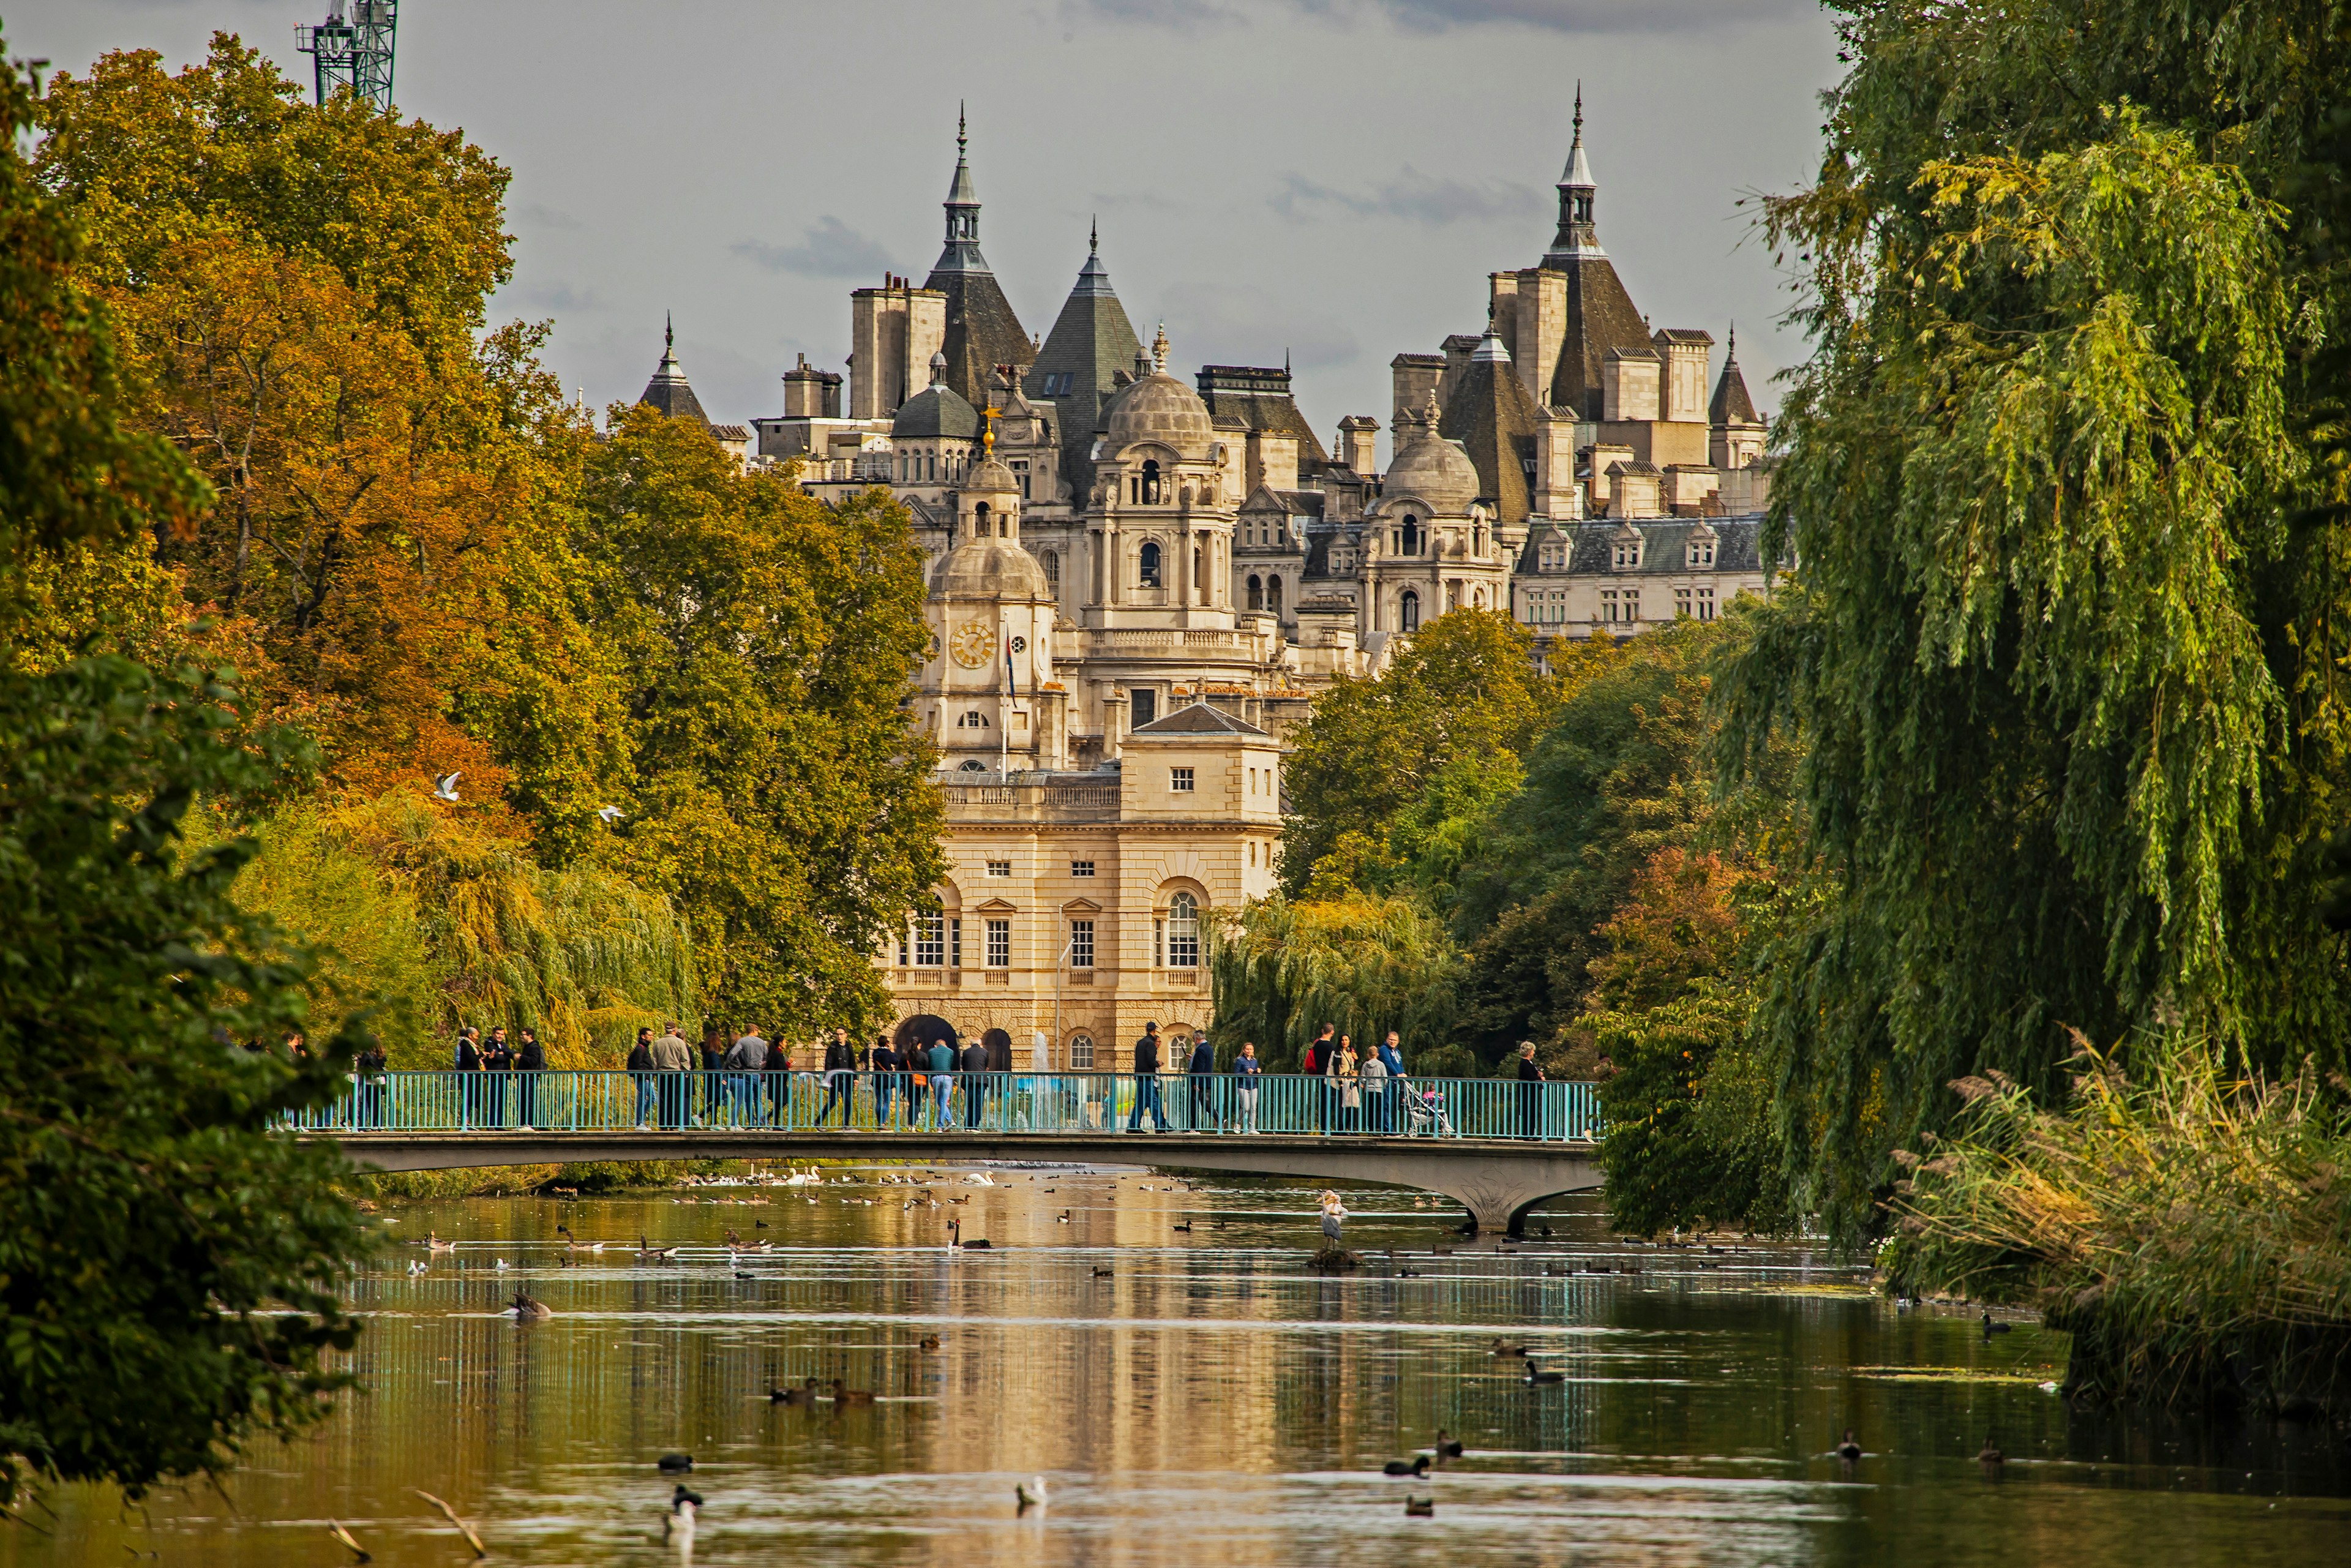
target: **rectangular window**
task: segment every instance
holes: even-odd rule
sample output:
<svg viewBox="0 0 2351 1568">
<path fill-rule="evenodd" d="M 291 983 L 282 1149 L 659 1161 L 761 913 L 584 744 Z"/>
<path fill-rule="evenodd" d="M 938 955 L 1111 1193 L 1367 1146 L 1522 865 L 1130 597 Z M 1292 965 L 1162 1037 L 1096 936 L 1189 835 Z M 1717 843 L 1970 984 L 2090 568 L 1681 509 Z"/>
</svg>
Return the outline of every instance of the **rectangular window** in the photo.
<svg viewBox="0 0 2351 1568">
<path fill-rule="evenodd" d="M 1137 728 L 1155 721 L 1156 715 L 1156 693 L 1153 688 L 1135 689 L 1132 694 L 1132 723 Z"/>
<path fill-rule="evenodd" d="M 958 968 L 962 967 L 961 939 L 961 923 L 959 917 L 954 917 L 947 920 L 948 951 L 948 967 Z"/>
<path fill-rule="evenodd" d="M 910 959 L 910 949 L 908 938 L 903 931 L 896 939 L 897 966 L 901 967 L 908 967 Z"/>
<path fill-rule="evenodd" d="M 1165 924 L 1164 918 L 1154 918 L 1154 947 L 1153 963 L 1155 967 L 1165 967 Z"/>
<path fill-rule="evenodd" d="M 1641 618 L 1640 601 L 1637 591 L 1628 590 L 1623 594 L 1622 608 L 1622 619 L 1626 622 L 1638 622 Z"/>
<path fill-rule="evenodd" d="M 1088 969 L 1094 967 L 1094 921 L 1089 920 L 1073 920 L 1071 925 L 1070 960 L 1072 968 Z"/>
<path fill-rule="evenodd" d="M 989 918 L 985 921 L 985 960 L 987 967 L 998 968 L 1008 967 L 1010 960 L 1010 921 L 1006 918 Z"/>
<path fill-rule="evenodd" d="M 940 915 L 919 915 L 914 919 L 914 963 L 917 967 L 935 967 L 943 966 L 945 959 L 945 917 Z"/>
<path fill-rule="evenodd" d="M 1715 591 L 1710 587 L 1701 587 L 1697 591 L 1697 615 L 1700 620 L 1710 621 L 1715 618 L 1716 612 Z"/>
<path fill-rule="evenodd" d="M 990 877 L 1008 877 L 1012 874 L 1011 862 L 1008 860 L 988 860 L 986 863 L 986 874 Z"/>
<path fill-rule="evenodd" d="M 1603 590 L 1600 594 L 1600 620 L 1606 622 L 1614 622 L 1619 619 L 1618 593 L 1613 590 Z"/>
<path fill-rule="evenodd" d="M 1094 862 L 1091 860 L 1071 860 L 1071 876 L 1075 877 L 1090 878 L 1095 876 Z"/>
<path fill-rule="evenodd" d="M 1675 590 L 1675 611 L 1677 618 L 1690 618 L 1693 612 L 1693 598 L 1692 590 L 1687 586 Z"/>
<path fill-rule="evenodd" d="M 1195 788 L 1194 769 L 1187 767 L 1171 768 L 1171 789 L 1175 792 L 1193 792 Z"/>
</svg>

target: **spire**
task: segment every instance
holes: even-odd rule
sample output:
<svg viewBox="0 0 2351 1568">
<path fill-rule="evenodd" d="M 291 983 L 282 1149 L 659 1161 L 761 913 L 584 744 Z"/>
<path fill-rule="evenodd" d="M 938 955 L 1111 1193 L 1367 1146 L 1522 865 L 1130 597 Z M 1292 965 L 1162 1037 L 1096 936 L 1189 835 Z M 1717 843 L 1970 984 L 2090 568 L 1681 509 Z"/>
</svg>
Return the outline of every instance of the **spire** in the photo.
<svg viewBox="0 0 2351 1568">
<path fill-rule="evenodd" d="M 967 161 L 967 121 L 962 106 L 958 104 L 957 160 L 949 192 L 945 203 L 946 244 L 933 272 L 984 273 L 991 271 L 977 245 L 980 204 Z"/>
<path fill-rule="evenodd" d="M 664 355 L 638 402 L 652 406 L 671 418 L 689 418 L 705 425 L 710 423 L 674 354 L 674 319 L 665 311 Z"/>
<path fill-rule="evenodd" d="M 1763 422 L 1754 404 L 1737 361 L 1735 323 L 1730 329 L 1725 363 L 1710 400 L 1708 414 L 1709 423 L 1716 426 L 1743 425 L 1759 427 Z"/>
<path fill-rule="evenodd" d="M 1099 230 L 1097 219 L 1090 228 L 1089 256 L 1082 266 L 1072 293 L 1072 298 L 1114 298 L 1114 292 L 1105 267 L 1099 258 Z"/>
<path fill-rule="evenodd" d="M 1605 254 L 1597 240 L 1593 214 L 1596 187 L 1583 143 L 1581 85 L 1578 81 L 1573 121 L 1573 137 L 1566 166 L 1557 187 L 1559 193 L 1559 220 L 1554 237 L 1542 263 L 1547 267 L 1585 256 L 1597 257 Z"/>
<path fill-rule="evenodd" d="M 1156 373 L 1165 374 L 1169 352 L 1169 345 L 1163 320 L 1158 324 L 1151 351 L 1153 369 Z"/>
</svg>

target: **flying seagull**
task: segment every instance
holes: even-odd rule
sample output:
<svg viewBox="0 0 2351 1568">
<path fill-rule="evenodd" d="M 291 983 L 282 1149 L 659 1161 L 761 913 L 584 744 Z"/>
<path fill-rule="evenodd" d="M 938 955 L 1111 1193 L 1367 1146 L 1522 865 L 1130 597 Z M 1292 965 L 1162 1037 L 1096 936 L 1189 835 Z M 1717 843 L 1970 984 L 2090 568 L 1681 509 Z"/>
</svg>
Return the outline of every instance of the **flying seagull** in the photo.
<svg viewBox="0 0 2351 1568">
<path fill-rule="evenodd" d="M 624 814 L 618 807 L 608 804 L 597 810 L 596 816 L 608 826 L 614 824 L 622 819 Z"/>
<path fill-rule="evenodd" d="M 435 799 L 453 803 L 458 801 L 457 782 L 461 776 L 460 772 L 453 771 L 436 778 L 434 793 Z"/>
</svg>

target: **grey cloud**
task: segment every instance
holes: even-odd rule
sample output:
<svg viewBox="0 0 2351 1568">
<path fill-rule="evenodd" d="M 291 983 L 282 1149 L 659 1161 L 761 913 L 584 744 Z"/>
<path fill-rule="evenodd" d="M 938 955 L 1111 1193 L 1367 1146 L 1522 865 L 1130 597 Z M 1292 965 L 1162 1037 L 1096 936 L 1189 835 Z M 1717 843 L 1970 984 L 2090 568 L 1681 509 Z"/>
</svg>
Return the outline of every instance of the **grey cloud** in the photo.
<svg viewBox="0 0 2351 1568">
<path fill-rule="evenodd" d="M 892 264 L 892 256 L 881 245 L 828 214 L 808 230 L 803 245 L 780 247 L 748 239 L 733 245 L 730 251 L 771 271 L 823 278 L 877 277 Z"/>
<path fill-rule="evenodd" d="M 601 308 L 604 302 L 592 289 L 577 289 L 568 283 L 518 285 L 500 294 L 500 303 L 511 302 L 531 308 L 572 312 Z"/>
<path fill-rule="evenodd" d="M 508 209 L 509 216 L 518 221 L 544 228 L 561 230 L 577 230 L 582 226 L 580 219 L 558 209 L 536 202 L 518 204 Z"/>
<path fill-rule="evenodd" d="M 1175 283 L 1164 292 L 1166 316 L 1186 340 L 1173 344 L 1175 361 L 1181 363 L 1274 364 L 1286 354 L 1295 369 L 1304 371 L 1352 363 L 1361 352 L 1359 341 L 1343 319 L 1254 287 L 1218 283 Z"/>
<path fill-rule="evenodd" d="M 1309 221 L 1338 211 L 1368 217 L 1393 216 L 1428 225 L 1539 216 L 1547 205 L 1542 194 L 1528 185 L 1510 181 L 1472 182 L 1426 176 L 1406 165 L 1398 177 L 1361 192 L 1343 191 L 1291 173 L 1270 202 L 1275 211 L 1294 221 Z"/>
<path fill-rule="evenodd" d="M 1578 34 L 1689 32 L 1744 26 L 1817 11 L 1817 0 L 1270 0 L 1272 5 L 1347 26 L 1368 19 L 1386 21 L 1408 31 L 1431 32 L 1498 25 Z M 1066 8 L 1100 19 L 1189 31 L 1205 25 L 1247 20 L 1238 9 L 1208 0 L 1065 0 Z"/>
</svg>

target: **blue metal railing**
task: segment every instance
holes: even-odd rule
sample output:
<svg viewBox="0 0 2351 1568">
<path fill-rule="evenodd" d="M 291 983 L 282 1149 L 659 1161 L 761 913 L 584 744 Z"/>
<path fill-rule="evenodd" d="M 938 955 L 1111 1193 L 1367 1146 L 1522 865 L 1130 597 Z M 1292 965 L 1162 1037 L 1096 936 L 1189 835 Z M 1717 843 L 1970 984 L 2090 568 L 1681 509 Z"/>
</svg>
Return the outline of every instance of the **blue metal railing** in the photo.
<svg viewBox="0 0 2351 1568">
<path fill-rule="evenodd" d="M 297 1130 L 319 1132 L 546 1132 L 857 1130 L 882 1133 L 1089 1134 L 1157 1127 L 1191 1133 L 1382 1135 L 1409 1138 L 1492 1138 L 1548 1142 L 1594 1140 L 1601 1131 L 1597 1098 L 1589 1083 L 1417 1077 L 1343 1085 L 1318 1076 L 1263 1073 L 1255 1076 L 1021 1071 L 979 1073 L 763 1071 L 402 1071 L 353 1078 L 335 1104 L 292 1119 Z"/>
</svg>

